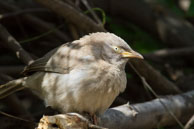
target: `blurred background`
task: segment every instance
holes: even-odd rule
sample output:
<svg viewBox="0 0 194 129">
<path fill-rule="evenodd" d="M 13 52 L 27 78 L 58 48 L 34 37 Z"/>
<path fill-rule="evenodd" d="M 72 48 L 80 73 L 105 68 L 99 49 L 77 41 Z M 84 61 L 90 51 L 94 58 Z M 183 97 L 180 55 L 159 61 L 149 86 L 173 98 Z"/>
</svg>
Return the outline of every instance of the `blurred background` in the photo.
<svg viewBox="0 0 194 129">
<path fill-rule="evenodd" d="M 194 1 L 192 0 L 105 0 L 0 0 L 0 83 L 2 84 L 15 78 L 24 77 L 21 73 L 25 65 L 29 64 L 29 60 L 25 58 L 27 53 L 33 60 L 41 57 L 54 48 L 60 45 L 77 39 L 89 33 L 101 31 L 107 31 L 116 34 L 122 38 L 135 50 L 142 54 L 145 58 L 146 62 L 142 62 L 130 61 L 141 75 L 145 77 L 148 82 L 157 94 L 161 96 L 177 94 L 189 91 L 194 90 L 194 13 Z M 0 111 L 28 120 L 38 122 L 42 115 L 48 113 L 42 100 L 37 97 L 29 90 L 25 89 L 4 99 L 0 100 Z M 133 104 L 138 103 L 142 103 L 156 98 L 142 83 L 140 78 L 134 70 L 128 64 L 126 68 L 127 77 L 128 81 L 127 88 L 115 101 L 111 107 L 114 107 L 129 102 Z M 0 129 L 19 129 L 34 128 L 36 125 L 32 122 L 27 122 L 4 115 L 0 114 Z M 157 127 L 161 129 L 177 128 L 176 124 L 165 127 Z M 17 52 L 21 47 L 27 52 L 18 56 Z"/>
</svg>

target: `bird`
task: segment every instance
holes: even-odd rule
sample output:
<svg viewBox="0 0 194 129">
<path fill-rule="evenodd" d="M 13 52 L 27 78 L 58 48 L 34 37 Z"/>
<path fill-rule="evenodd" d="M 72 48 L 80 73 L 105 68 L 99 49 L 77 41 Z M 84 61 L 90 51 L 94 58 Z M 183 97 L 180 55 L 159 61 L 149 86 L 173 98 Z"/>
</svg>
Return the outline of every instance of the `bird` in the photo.
<svg viewBox="0 0 194 129">
<path fill-rule="evenodd" d="M 90 114 L 96 115 L 100 115 L 104 113 L 110 106 L 118 95 L 125 90 L 127 81 L 126 76 L 125 70 L 125 66 L 129 59 L 134 58 L 143 59 L 142 55 L 135 51 L 121 38 L 112 33 L 106 32 L 97 32 L 95 33 L 91 33 L 77 40 L 63 44 L 47 53 L 45 56 L 36 60 L 25 68 L 23 72 L 25 77 L 14 80 L 0 86 L 0 98 L 3 98 L 10 94 L 23 89 L 28 88 L 32 90 L 37 96 L 44 100 L 46 106 L 49 106 L 63 113 L 75 112 L 80 113 L 86 112 Z"/>
</svg>

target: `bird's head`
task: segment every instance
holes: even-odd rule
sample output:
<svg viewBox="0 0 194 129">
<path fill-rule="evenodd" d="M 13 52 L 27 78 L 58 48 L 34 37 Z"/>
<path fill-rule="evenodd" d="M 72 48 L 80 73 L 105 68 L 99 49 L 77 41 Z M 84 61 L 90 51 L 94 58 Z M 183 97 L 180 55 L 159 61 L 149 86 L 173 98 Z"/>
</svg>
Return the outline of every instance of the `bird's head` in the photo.
<svg viewBox="0 0 194 129">
<path fill-rule="evenodd" d="M 137 52 L 133 50 L 132 49 L 124 40 L 114 34 L 106 32 L 96 32 L 98 33 L 93 33 L 86 37 L 89 41 L 91 46 L 92 46 L 94 55 L 97 57 L 102 58 L 106 61 L 112 64 L 117 65 L 123 67 L 124 67 L 127 62 L 130 58 L 134 58 L 143 59 L 143 56 Z"/>
</svg>

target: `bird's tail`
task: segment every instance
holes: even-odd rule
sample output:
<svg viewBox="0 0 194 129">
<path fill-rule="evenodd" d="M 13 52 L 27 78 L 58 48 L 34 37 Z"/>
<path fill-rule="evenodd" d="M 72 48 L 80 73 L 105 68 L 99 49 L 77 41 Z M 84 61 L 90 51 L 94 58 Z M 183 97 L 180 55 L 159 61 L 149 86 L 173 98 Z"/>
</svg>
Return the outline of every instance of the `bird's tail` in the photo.
<svg viewBox="0 0 194 129">
<path fill-rule="evenodd" d="M 26 78 L 25 76 L 24 78 L 20 78 L 16 80 L 14 80 L 2 85 L 0 85 L 0 99 L 2 99 L 6 97 L 11 94 L 13 94 L 13 93 L 23 89 L 25 88 L 27 88 L 23 85 Z"/>
</svg>

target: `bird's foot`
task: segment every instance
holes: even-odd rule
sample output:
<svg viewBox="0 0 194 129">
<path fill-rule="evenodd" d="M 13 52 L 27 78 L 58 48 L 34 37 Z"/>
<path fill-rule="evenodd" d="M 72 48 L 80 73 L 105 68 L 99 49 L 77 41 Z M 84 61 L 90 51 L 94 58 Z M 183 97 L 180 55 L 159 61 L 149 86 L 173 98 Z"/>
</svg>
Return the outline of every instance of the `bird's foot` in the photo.
<svg viewBox="0 0 194 129">
<path fill-rule="evenodd" d="M 92 124 L 97 125 L 98 123 L 97 116 L 96 115 L 92 113 L 84 112 L 83 114 Z"/>
<path fill-rule="evenodd" d="M 131 110 L 133 116 L 135 117 L 138 113 L 132 105 L 131 106 L 129 102 L 126 104 L 128 105 L 130 110 Z"/>
<path fill-rule="evenodd" d="M 99 124 L 98 123 L 97 120 L 97 116 L 94 114 L 90 114 L 92 119 L 92 123 L 95 125 Z"/>
</svg>

